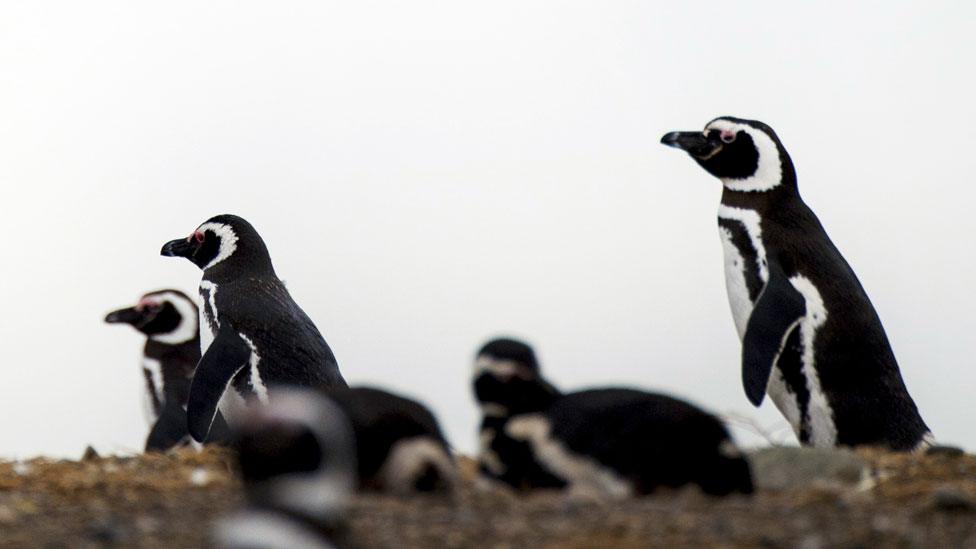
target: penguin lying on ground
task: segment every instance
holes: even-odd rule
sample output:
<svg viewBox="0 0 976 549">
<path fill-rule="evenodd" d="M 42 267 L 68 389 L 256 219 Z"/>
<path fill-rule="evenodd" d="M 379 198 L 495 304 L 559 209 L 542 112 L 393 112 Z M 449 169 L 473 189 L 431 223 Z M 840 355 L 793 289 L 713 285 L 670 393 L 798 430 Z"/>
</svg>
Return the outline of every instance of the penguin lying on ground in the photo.
<svg viewBox="0 0 976 549">
<path fill-rule="evenodd" d="M 165 451 L 175 446 L 190 444 L 185 411 L 191 379 L 200 356 L 197 307 L 189 297 L 177 290 L 167 289 L 145 294 L 135 306 L 112 311 L 105 318 L 105 322 L 128 324 L 148 337 L 143 350 L 142 366 L 146 384 L 147 407 L 152 427 L 145 445 L 146 451 Z M 226 436 L 222 418 L 218 418 L 215 435 Z"/>
<path fill-rule="evenodd" d="M 268 400 L 268 386 L 274 384 L 307 387 L 333 388 L 346 386 L 332 351 L 314 324 L 292 298 L 275 272 L 265 243 L 250 223 L 234 215 L 220 215 L 207 220 L 187 237 L 168 242 L 162 247 L 161 255 L 185 257 L 204 271 L 199 290 L 202 299 L 201 322 L 201 346 L 203 354 L 191 384 L 187 409 L 189 432 L 197 441 L 206 439 L 218 407 L 232 420 L 241 403 L 253 398 L 265 404 Z"/>
<path fill-rule="evenodd" d="M 234 442 L 248 503 L 246 510 L 218 521 L 215 528 L 215 540 L 219 546 L 230 549 L 279 549 L 294 548 L 325 549 L 340 545 L 348 501 L 356 485 L 356 451 L 353 431 L 344 413 L 330 400 L 314 390 L 272 388 L 275 398 L 266 406 L 251 407 L 243 411 L 244 421 L 235 424 Z"/>
<path fill-rule="evenodd" d="M 617 497 L 648 494 L 658 488 L 696 484 L 707 494 L 751 493 L 753 489 L 749 466 L 720 421 L 692 405 L 667 396 L 622 388 L 605 388 L 562 394 L 542 377 L 532 348 L 518 340 L 498 339 L 487 343 L 476 356 L 474 389 L 483 413 L 479 467 L 482 474 L 518 489 L 563 487 Z"/>
<path fill-rule="evenodd" d="M 795 168 L 781 141 L 769 126 L 758 122 L 723 116 L 708 123 L 703 131 L 669 133 L 661 139 L 664 144 L 684 150 L 707 171 L 721 180 L 724 186 L 717 220 L 724 250 L 727 291 L 737 331 L 742 341 L 742 375 L 746 396 L 758 407 L 767 393 L 791 425 L 801 444 L 823 447 L 842 445 L 884 445 L 896 450 L 911 450 L 928 444 L 932 437 L 906 388 L 880 319 L 854 272 L 830 240 L 816 216 L 799 197 Z"/>
<path fill-rule="evenodd" d="M 433 414 L 422 404 L 382 390 L 366 387 L 330 390 L 326 393 L 346 414 L 353 428 L 357 442 L 358 470 L 361 488 L 403 494 L 418 491 L 424 492 L 450 490 L 455 486 L 457 476 L 454 462 L 447 443 Z"/>
</svg>

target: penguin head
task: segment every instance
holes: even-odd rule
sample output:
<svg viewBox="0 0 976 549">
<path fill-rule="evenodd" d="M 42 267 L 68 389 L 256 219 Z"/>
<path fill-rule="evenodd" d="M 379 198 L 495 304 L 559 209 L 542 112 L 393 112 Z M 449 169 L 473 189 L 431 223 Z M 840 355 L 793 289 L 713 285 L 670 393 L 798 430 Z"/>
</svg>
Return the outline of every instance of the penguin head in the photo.
<svg viewBox="0 0 976 549">
<path fill-rule="evenodd" d="M 169 241 L 161 248 L 161 255 L 185 257 L 206 272 L 216 269 L 232 273 L 235 269 L 247 272 L 274 272 L 267 248 L 263 240 L 251 224 L 239 216 L 224 214 L 210 218 L 194 230 L 189 236 Z"/>
<path fill-rule="evenodd" d="M 474 377 L 474 393 L 485 416 L 506 417 L 517 414 L 539 411 L 547 408 L 559 394 L 558 390 L 542 377 L 534 351 L 530 346 L 518 340 L 503 338 L 490 341 L 481 348 L 476 355 Z"/>
<path fill-rule="evenodd" d="M 701 166 L 712 175 L 722 180 L 726 188 L 735 191 L 768 191 L 787 183 L 795 182 L 795 174 L 789 157 L 775 132 L 767 125 L 762 122 L 731 117 L 720 117 L 709 122 L 702 131 L 685 131 L 670 132 L 662 137 L 661 143 L 685 151 Z"/>
<path fill-rule="evenodd" d="M 346 416 L 336 404 L 320 393 L 306 389 L 272 387 L 269 393 L 269 404 L 248 407 L 241 421 L 235 422 L 233 444 L 237 451 L 241 475 L 251 504 L 256 507 L 270 509 L 311 520 L 318 524 L 329 525 L 340 519 L 345 510 L 346 501 L 357 483 L 356 447 L 353 432 Z"/>
<path fill-rule="evenodd" d="M 136 305 L 111 312 L 105 318 L 105 322 L 129 324 L 153 340 L 163 343 L 175 345 L 195 340 L 198 336 L 198 312 L 196 304 L 184 293 L 173 289 L 167 289 L 148 293 L 142 296 Z"/>
</svg>

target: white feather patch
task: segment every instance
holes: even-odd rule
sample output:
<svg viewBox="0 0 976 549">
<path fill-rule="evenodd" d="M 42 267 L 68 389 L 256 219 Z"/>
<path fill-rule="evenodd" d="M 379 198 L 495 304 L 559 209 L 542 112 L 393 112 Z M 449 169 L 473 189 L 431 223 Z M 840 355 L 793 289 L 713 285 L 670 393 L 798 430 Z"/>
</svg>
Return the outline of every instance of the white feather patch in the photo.
<svg viewBox="0 0 976 549">
<path fill-rule="evenodd" d="M 250 511 L 217 521 L 215 528 L 215 537 L 218 544 L 222 547 L 234 548 L 239 547 L 260 547 L 270 549 L 302 548 L 307 549 L 332 549 L 336 547 L 322 536 L 302 525 L 279 514 Z"/>
<path fill-rule="evenodd" d="M 718 211 L 719 218 L 737 222 L 743 225 L 753 247 L 756 252 L 756 268 L 758 268 L 760 278 L 764 284 L 769 278 L 766 251 L 762 240 L 761 223 L 761 218 L 758 212 L 750 209 L 738 208 L 720 204 Z"/>
<path fill-rule="evenodd" d="M 201 270 L 205 271 L 231 256 L 236 250 L 236 244 L 238 237 L 230 225 L 210 222 L 200 225 L 197 230 L 201 232 L 210 231 L 217 235 L 220 239 L 220 246 L 217 255 Z"/>
<path fill-rule="evenodd" d="M 152 389 L 147 389 L 146 398 L 146 410 L 150 427 L 154 424 L 158 417 L 153 405 L 153 395 L 161 408 L 164 404 L 163 380 L 160 361 L 146 357 L 144 357 L 142 363 L 143 371 L 149 374 Z M 149 391 L 153 391 L 151 395 Z"/>
<path fill-rule="evenodd" d="M 250 368 L 250 380 L 251 386 L 260 403 L 264 404 L 268 404 L 268 391 L 261 377 L 258 366 L 261 358 L 254 343 L 246 336 L 242 333 L 238 334 L 251 349 L 249 364 Z"/>
<path fill-rule="evenodd" d="M 498 360 L 485 355 L 482 355 L 476 358 L 475 367 L 475 375 L 483 373 L 488 373 L 500 379 L 508 379 L 517 376 L 522 368 L 519 364 L 514 361 L 508 360 Z"/>
<path fill-rule="evenodd" d="M 206 305 L 208 305 L 214 316 L 213 320 L 219 328 L 219 316 L 217 310 L 215 298 L 218 289 L 218 285 L 209 280 L 203 279 L 200 283 L 200 295 L 206 292 L 208 296 L 208 304 L 201 304 L 199 308 L 199 319 L 201 346 L 201 356 L 205 353 L 214 340 L 215 334 L 206 315 Z"/>
<path fill-rule="evenodd" d="M 773 360 L 774 367 L 767 383 L 766 391 L 779 411 L 787 420 L 796 435 L 799 436 L 802 420 L 799 403 L 795 394 L 791 392 L 786 383 L 782 372 L 778 366 L 778 362 L 785 345 L 799 321 L 785 331 L 778 353 Z"/>
<path fill-rule="evenodd" d="M 507 468 L 496 452 L 491 449 L 491 445 L 496 435 L 495 429 L 484 429 L 480 432 L 479 441 L 479 451 L 478 458 L 479 464 L 483 465 L 489 472 L 495 475 L 501 475 L 505 473 Z"/>
<path fill-rule="evenodd" d="M 782 183 L 782 168 L 779 150 L 772 138 L 764 132 L 745 124 L 738 123 L 725 119 L 717 119 L 708 124 L 705 129 L 706 133 L 712 130 L 739 132 L 744 132 L 751 137 L 759 153 L 757 169 L 751 176 L 744 178 L 722 178 L 724 186 L 732 191 L 754 192 L 769 191 Z"/>
<path fill-rule="evenodd" d="M 633 486 L 610 469 L 600 464 L 593 458 L 571 452 L 559 441 L 550 437 L 551 429 L 548 420 L 541 415 L 531 414 L 513 418 L 506 427 L 506 433 L 514 439 L 528 442 L 532 448 L 535 458 L 553 474 L 567 482 L 570 490 L 584 492 L 596 492 L 614 498 L 623 498 L 632 495 L 634 491 Z"/>
<path fill-rule="evenodd" d="M 734 245 L 731 232 L 723 227 L 719 227 L 723 247 L 725 268 L 725 277 L 728 299 L 734 322 L 741 341 L 744 336 L 745 330 L 753 307 L 745 277 L 745 271 L 744 260 L 738 248 Z"/>
<path fill-rule="evenodd" d="M 149 294 L 161 301 L 170 302 L 180 315 L 181 319 L 177 327 L 168 333 L 152 335 L 150 339 L 166 344 L 175 345 L 187 342 L 197 337 L 199 320 L 196 306 L 186 298 L 173 292 L 163 292 L 156 294 Z"/>
<path fill-rule="evenodd" d="M 790 282 L 805 299 L 807 314 L 800 322 L 799 326 L 802 349 L 801 359 L 803 372 L 806 379 L 810 397 L 807 413 L 807 418 L 810 429 L 810 442 L 813 446 L 829 448 L 835 445 L 837 433 L 832 410 L 822 389 L 816 367 L 815 340 L 818 329 L 826 322 L 827 312 L 822 298 L 818 290 L 809 279 L 802 275 L 796 275 L 790 278 Z"/>
<path fill-rule="evenodd" d="M 497 403 L 487 402 L 479 404 L 483 415 L 487 417 L 500 418 L 508 417 L 509 413 L 507 407 Z"/>
<path fill-rule="evenodd" d="M 389 455 L 378 473 L 385 489 L 393 493 L 406 494 L 414 491 L 416 482 L 420 475 L 430 466 L 434 467 L 438 472 L 440 478 L 450 485 L 454 485 L 455 475 L 454 466 L 450 457 L 446 452 L 441 442 L 428 436 L 419 436 L 399 440 L 391 447 Z"/>
</svg>

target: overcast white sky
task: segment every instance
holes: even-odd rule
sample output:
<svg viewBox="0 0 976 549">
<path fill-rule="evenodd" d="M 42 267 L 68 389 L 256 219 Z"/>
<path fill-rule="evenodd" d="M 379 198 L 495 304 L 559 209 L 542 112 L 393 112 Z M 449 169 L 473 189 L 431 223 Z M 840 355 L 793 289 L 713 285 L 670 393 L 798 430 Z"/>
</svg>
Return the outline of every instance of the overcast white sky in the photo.
<svg viewBox="0 0 976 549">
<path fill-rule="evenodd" d="M 777 129 L 797 165 L 801 191 L 861 278 L 883 319 L 911 393 L 939 440 L 976 449 L 973 344 L 976 262 L 973 209 L 976 162 L 976 4 L 969 2 L 720 2 L 508 2 L 486 2 L 4 2 L 0 7 L 0 227 L 5 251 L 0 296 L 0 456 L 79 455 L 89 442 L 105 453 L 140 450 L 145 436 L 139 362 L 142 338 L 130 329 L 102 324 L 103 314 L 161 286 L 195 292 L 201 273 L 189 262 L 159 257 L 160 246 L 217 213 L 236 213 L 249 219 L 265 238 L 280 276 L 326 336 L 349 382 L 377 384 L 419 397 L 434 408 L 453 443 L 466 452 L 474 448 L 477 417 L 468 381 L 472 354 L 486 338 L 502 333 L 524 336 L 537 346 L 547 374 L 564 389 L 621 383 L 673 392 L 716 412 L 743 414 L 773 428 L 786 425 L 769 401 L 755 411 L 741 390 L 738 341 L 728 309 L 715 216 L 721 186 L 682 154 L 657 144 L 667 130 L 699 128 L 718 114 L 761 119 Z M 738 440 L 754 445 L 758 439 L 736 429 Z"/>
</svg>

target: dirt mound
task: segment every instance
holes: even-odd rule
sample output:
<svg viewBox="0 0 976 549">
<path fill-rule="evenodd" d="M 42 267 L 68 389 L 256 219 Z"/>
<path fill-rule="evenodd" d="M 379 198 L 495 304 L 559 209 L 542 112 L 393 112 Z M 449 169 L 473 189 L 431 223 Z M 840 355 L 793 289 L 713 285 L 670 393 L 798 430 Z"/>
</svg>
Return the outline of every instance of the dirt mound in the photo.
<svg viewBox="0 0 976 549">
<path fill-rule="evenodd" d="M 863 478 L 850 482 L 814 478 L 796 487 L 760 490 L 752 497 L 708 498 L 692 488 L 623 501 L 607 501 L 580 494 L 539 493 L 518 497 L 505 490 L 476 488 L 471 460 L 462 460 L 467 483 L 457 496 L 400 498 L 372 495 L 358 496 L 352 503 L 348 535 L 351 544 L 360 547 L 589 547 L 703 546 L 714 547 L 841 547 L 976 546 L 976 457 L 951 451 L 912 455 L 863 450 L 855 454 L 865 465 Z M 207 547 L 211 520 L 242 505 L 241 489 L 234 475 L 232 456 L 226 451 L 209 449 L 201 453 L 186 449 L 168 454 L 84 459 L 76 462 L 39 459 L 16 463 L 0 462 L 0 547 Z"/>
</svg>

